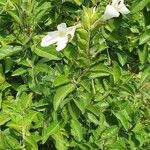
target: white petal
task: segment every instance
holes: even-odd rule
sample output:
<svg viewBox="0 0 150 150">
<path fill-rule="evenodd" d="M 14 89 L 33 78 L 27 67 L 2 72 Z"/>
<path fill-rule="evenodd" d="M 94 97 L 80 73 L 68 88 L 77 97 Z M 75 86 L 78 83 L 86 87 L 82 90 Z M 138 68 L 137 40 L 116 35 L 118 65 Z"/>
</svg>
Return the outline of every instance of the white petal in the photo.
<svg viewBox="0 0 150 150">
<path fill-rule="evenodd" d="M 71 26 L 73 27 L 68 27 L 67 30 L 67 34 L 71 35 L 71 37 L 70 42 L 73 38 L 76 30 L 76 26 Z"/>
<path fill-rule="evenodd" d="M 57 26 L 58 31 L 66 31 L 67 30 L 67 26 L 66 23 L 62 23 Z"/>
<path fill-rule="evenodd" d="M 65 37 L 59 37 L 59 41 L 58 39 L 56 50 L 59 51 L 63 50 L 66 46 L 68 42 L 68 37 L 67 36 Z"/>
<path fill-rule="evenodd" d="M 122 14 L 126 14 L 130 13 L 129 9 L 123 4 L 122 6 L 118 8 L 118 11 Z"/>
<path fill-rule="evenodd" d="M 103 20 L 107 20 L 112 18 L 115 17 L 119 17 L 119 13 L 113 6 L 109 5 L 107 5 L 103 16 L 102 17 Z"/>
<path fill-rule="evenodd" d="M 58 40 L 58 32 L 56 31 L 52 32 L 49 32 L 45 37 L 44 36 L 41 42 L 41 46 L 44 47 L 48 46 L 57 42 Z"/>
</svg>

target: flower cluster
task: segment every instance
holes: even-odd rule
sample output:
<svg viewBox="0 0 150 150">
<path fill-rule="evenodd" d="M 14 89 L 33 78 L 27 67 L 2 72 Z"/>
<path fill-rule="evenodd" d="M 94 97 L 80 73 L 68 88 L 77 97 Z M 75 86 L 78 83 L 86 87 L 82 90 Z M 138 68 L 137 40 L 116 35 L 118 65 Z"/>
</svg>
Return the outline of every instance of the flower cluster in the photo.
<svg viewBox="0 0 150 150">
<path fill-rule="evenodd" d="M 74 26 L 68 27 L 67 29 L 67 25 L 64 23 L 62 23 L 57 26 L 57 31 L 48 32 L 48 34 L 42 39 L 41 46 L 44 47 L 48 46 L 52 44 L 56 44 L 56 50 L 59 51 L 63 50 L 67 45 L 73 38 L 77 27 L 81 27 L 80 26 L 79 24 Z M 107 20 L 115 17 L 119 17 L 120 13 L 123 14 L 128 14 L 130 12 L 127 8 L 124 3 L 124 0 L 112 0 L 112 1 L 111 5 L 107 5 L 104 13 L 102 17 L 102 21 L 106 21 Z"/>
</svg>

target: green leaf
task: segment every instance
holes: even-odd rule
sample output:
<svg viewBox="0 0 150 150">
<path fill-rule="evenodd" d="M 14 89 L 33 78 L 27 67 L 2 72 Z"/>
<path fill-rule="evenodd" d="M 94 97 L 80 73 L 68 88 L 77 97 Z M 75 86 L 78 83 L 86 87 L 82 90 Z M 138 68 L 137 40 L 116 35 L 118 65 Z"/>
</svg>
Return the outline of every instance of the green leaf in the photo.
<svg viewBox="0 0 150 150">
<path fill-rule="evenodd" d="M 40 47 L 42 48 L 35 48 L 34 51 L 37 55 L 48 59 L 49 60 L 60 60 L 61 58 L 60 59 L 60 54 L 55 50 L 53 49 L 55 48 L 49 47 L 44 48 Z"/>
<path fill-rule="evenodd" d="M 25 140 L 27 144 L 31 146 L 33 150 L 37 150 L 38 148 L 38 143 L 41 139 L 41 135 L 40 137 L 39 132 L 35 131 L 36 132 L 32 132 L 32 134 L 28 135 L 25 136 Z M 30 149 L 31 149 L 31 148 L 30 147 Z"/>
<path fill-rule="evenodd" d="M 25 69 L 21 67 L 17 69 L 12 73 L 12 76 L 19 76 L 27 72 L 27 69 Z"/>
<path fill-rule="evenodd" d="M 13 65 L 13 61 L 10 57 L 6 57 L 5 60 L 5 73 L 7 73 L 12 69 Z"/>
<path fill-rule="evenodd" d="M 62 75 L 58 77 L 54 80 L 53 85 L 56 87 L 67 83 L 71 81 L 64 75 Z"/>
<path fill-rule="evenodd" d="M 22 22 L 16 11 L 7 11 L 9 15 L 13 18 L 16 23 L 21 26 L 22 24 Z"/>
<path fill-rule="evenodd" d="M 113 75 L 114 83 L 118 82 L 120 80 L 121 74 L 121 69 L 117 62 L 114 62 L 113 71 Z"/>
<path fill-rule="evenodd" d="M 106 129 L 102 134 L 102 138 L 110 138 L 117 135 L 117 134 L 119 130 L 117 126 L 112 126 L 108 128 L 106 128 Z"/>
<path fill-rule="evenodd" d="M 145 44 L 143 49 L 139 49 L 138 52 L 138 54 L 141 64 L 144 64 L 146 61 L 148 56 L 148 52 L 147 45 L 146 46 Z"/>
<path fill-rule="evenodd" d="M 54 104 L 54 110 L 57 110 L 62 101 L 66 98 L 65 97 L 75 89 L 75 86 L 74 85 L 70 83 L 70 84 L 65 85 L 57 89 L 56 93 L 54 97 L 53 106 Z"/>
<path fill-rule="evenodd" d="M 72 119 L 71 122 L 71 132 L 75 139 L 80 142 L 83 138 L 83 128 L 81 124 L 76 120 Z"/>
<path fill-rule="evenodd" d="M 139 43 L 140 45 L 144 44 L 149 41 L 150 41 L 150 29 L 146 29 L 144 33 L 140 36 Z"/>
<path fill-rule="evenodd" d="M 94 66 L 91 67 L 90 71 L 97 72 L 110 73 L 111 73 L 111 70 L 109 69 L 110 68 L 105 65 L 101 63 L 99 64 L 98 64 Z"/>
<path fill-rule="evenodd" d="M 55 145 L 57 150 L 68 150 L 67 146 L 69 143 L 68 144 L 64 137 L 62 133 L 61 132 L 57 132 L 59 133 L 52 135 L 53 139 L 55 139 L 56 144 Z"/>
<path fill-rule="evenodd" d="M 12 118 L 10 118 L 9 114 L 4 113 L 0 113 L 0 126 L 4 124 L 10 120 Z"/>
<path fill-rule="evenodd" d="M 74 99 L 74 101 L 75 103 L 82 113 L 83 115 L 85 112 L 85 105 L 83 99 Z"/>
<path fill-rule="evenodd" d="M 118 59 L 122 67 L 123 66 L 126 64 L 127 60 L 127 55 L 124 53 L 117 53 Z"/>
<path fill-rule="evenodd" d="M 15 138 L 9 135 L 6 135 L 6 141 L 10 148 L 11 149 L 21 149 L 21 146 L 18 140 L 16 139 L 18 138 Z"/>
<path fill-rule="evenodd" d="M 43 145 L 44 144 L 50 136 L 57 133 L 57 132 L 60 128 L 59 122 L 55 121 L 51 122 L 49 122 L 48 126 L 45 128 L 43 128 L 42 137 L 43 137 L 42 140 Z"/>
<path fill-rule="evenodd" d="M 95 124 L 98 125 L 101 123 L 99 121 L 96 117 L 96 116 L 90 113 L 88 113 L 88 119 Z"/>
<path fill-rule="evenodd" d="M 5 58 L 6 57 L 13 55 L 21 51 L 22 49 L 22 47 L 21 46 L 17 46 L 13 47 L 14 46 L 7 45 L 7 46 L 0 48 L 0 60 Z"/>
<path fill-rule="evenodd" d="M 18 102 L 20 102 L 20 103 L 22 110 L 26 110 L 27 108 L 31 108 L 32 104 L 33 93 L 32 95 L 32 93 L 28 94 L 24 93 L 20 96 L 20 98 Z"/>
<path fill-rule="evenodd" d="M 74 0 L 75 3 L 80 6 L 80 4 L 81 6 L 84 1 L 85 0 Z"/>
<path fill-rule="evenodd" d="M 116 113 L 113 114 L 118 118 L 118 119 L 121 123 L 125 129 L 127 132 L 129 128 L 129 122 L 127 118 L 126 119 L 126 115 L 124 111 L 120 111 Z"/>
<path fill-rule="evenodd" d="M 33 132 L 32 135 L 28 136 L 25 136 L 25 140 L 28 144 L 32 146 L 33 150 L 37 150 L 38 148 L 38 146 L 35 139 L 34 140 Z"/>
<path fill-rule="evenodd" d="M 148 0 L 138 0 L 134 3 L 133 4 L 131 7 L 131 11 L 132 13 L 136 13 L 144 8 L 150 1 Z"/>
</svg>

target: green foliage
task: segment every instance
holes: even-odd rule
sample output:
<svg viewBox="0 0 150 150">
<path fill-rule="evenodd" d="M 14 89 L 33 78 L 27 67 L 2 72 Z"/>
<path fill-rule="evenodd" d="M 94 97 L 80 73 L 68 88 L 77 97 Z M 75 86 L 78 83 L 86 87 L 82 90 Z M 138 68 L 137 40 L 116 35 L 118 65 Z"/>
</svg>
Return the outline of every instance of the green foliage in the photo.
<svg viewBox="0 0 150 150">
<path fill-rule="evenodd" d="M 121 16 L 110 20 L 97 26 L 96 22 L 104 12 L 106 5 L 111 1 L 85 0 L 1 0 L 0 3 L 0 150 L 14 149 L 19 150 L 36 150 L 40 149 L 63 150 L 124 150 L 131 149 L 148 150 L 150 146 L 150 81 L 150 0 L 140 0 L 126 1 L 131 11 L 130 14 Z M 68 26 L 72 26 L 77 24 L 77 22 L 81 22 L 82 26 L 76 30 L 75 36 L 72 41 L 68 43 L 67 47 L 61 52 L 56 51 L 55 44 L 44 48 L 40 46 L 41 39 L 47 32 L 56 30 L 57 25 L 65 21 Z"/>
</svg>

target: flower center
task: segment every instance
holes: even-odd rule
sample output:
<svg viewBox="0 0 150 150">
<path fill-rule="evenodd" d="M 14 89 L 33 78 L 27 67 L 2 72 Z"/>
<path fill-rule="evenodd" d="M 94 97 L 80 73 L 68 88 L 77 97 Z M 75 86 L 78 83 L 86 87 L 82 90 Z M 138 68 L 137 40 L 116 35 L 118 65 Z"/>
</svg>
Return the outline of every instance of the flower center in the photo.
<svg viewBox="0 0 150 150">
<path fill-rule="evenodd" d="M 66 32 L 62 31 L 60 31 L 59 34 L 60 37 L 62 37 L 66 36 Z"/>
</svg>

